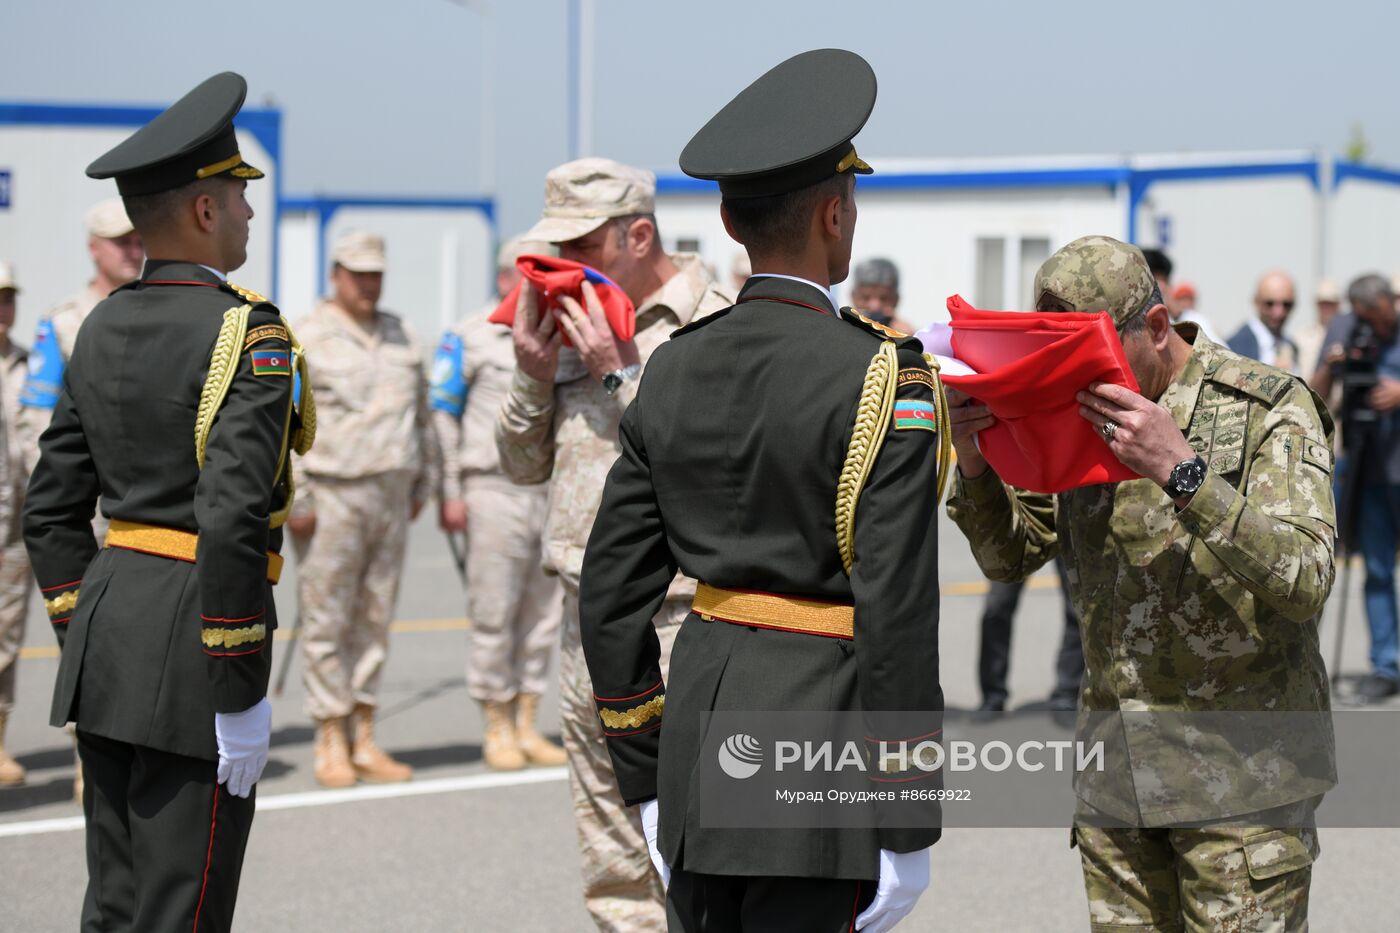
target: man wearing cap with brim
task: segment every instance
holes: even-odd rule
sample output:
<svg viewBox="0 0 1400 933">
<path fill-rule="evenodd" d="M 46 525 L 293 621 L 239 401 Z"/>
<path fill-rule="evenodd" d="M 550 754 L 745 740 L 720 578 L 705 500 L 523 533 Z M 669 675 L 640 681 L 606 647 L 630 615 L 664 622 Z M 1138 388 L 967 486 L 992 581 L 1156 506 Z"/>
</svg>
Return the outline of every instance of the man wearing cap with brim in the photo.
<svg viewBox="0 0 1400 933">
<path fill-rule="evenodd" d="M 1195 286 L 1188 282 L 1183 282 L 1171 287 L 1170 295 L 1163 295 L 1168 298 L 1167 304 L 1174 323 L 1192 323 L 1197 325 L 1200 334 L 1215 343 L 1224 345 L 1224 341 L 1211 327 L 1207 318 L 1197 307 L 1198 298 Z"/>
<path fill-rule="evenodd" d="M 293 339 L 275 306 L 224 277 L 245 262 L 251 210 L 243 189 L 263 173 L 242 160 L 232 122 L 247 94 L 243 77 L 226 71 L 205 81 L 86 169 L 90 178 L 114 178 L 126 210 L 150 254 L 140 277 L 96 305 L 78 332 L 29 486 L 23 531 L 35 575 L 61 648 L 50 723 L 75 723 L 84 771 L 88 886 L 81 917 L 83 930 L 230 930 L 259 778 L 268 756 L 272 714 L 266 696 L 276 615 L 271 588 L 281 574 L 281 526 L 291 501 L 289 451 L 309 449 L 315 412 L 306 393 L 293 405 Z M 99 542 L 90 525 L 98 499 L 111 528 Z"/>
<path fill-rule="evenodd" d="M 1174 324 L 1140 249 L 1107 237 L 1090 235 L 1068 244 L 1043 263 L 1034 280 L 1037 311 L 1110 313 L 1141 392 L 1096 382 L 1078 394 L 1082 416 L 1094 424 L 1112 453 L 1143 478 L 1075 489 L 1055 496 L 1028 494 L 1005 486 L 977 449 L 974 433 L 994 423 L 988 408 L 950 392 L 959 473 L 948 512 L 967 537 L 981 570 L 994 580 L 1017 582 L 1061 554 L 1081 622 L 1086 668 L 1081 697 L 1081 727 L 1119 713 L 1143 715 L 1115 727 L 1134 765 L 1076 775 L 1079 806 L 1072 838 L 1080 850 L 1092 931 L 1305 929 L 1311 865 L 1319 850 L 1311 810 L 1334 781 L 1328 683 L 1318 644 L 1318 621 L 1333 581 L 1332 421 L 1323 404 L 1300 379 L 1199 338 L 1194 324 Z M 1287 753 L 1259 763 L 1259 774 L 1241 763 L 1213 715 L 1223 712 L 1298 712 L 1314 731 L 1305 744 L 1306 766 Z M 1193 735 L 1218 737 L 1229 754 L 1193 756 L 1190 744 L 1165 741 L 1155 723 L 1172 722 Z"/>
<path fill-rule="evenodd" d="M 563 592 L 557 575 L 544 572 L 542 538 L 547 501 L 547 484 L 517 486 L 503 473 L 494 437 L 496 419 L 517 366 L 511 330 L 490 322 L 488 316 L 522 279 L 515 260 L 523 254 L 548 255 L 554 252 L 552 245 L 514 238 L 497 251 L 495 300 L 444 333 L 435 357 L 432 376 L 433 419 L 444 459 L 439 521 L 447 535 L 466 533 L 467 614 L 471 621 L 466 677 L 467 693 L 480 705 L 485 726 L 481 755 L 489 768 L 507 771 L 533 766 L 558 766 L 567 763 L 563 749 L 539 733 L 536 722 L 563 611 Z"/>
<path fill-rule="evenodd" d="M 686 174 L 718 181 L 725 229 L 750 255 L 753 272 L 734 305 L 682 329 L 657 351 L 621 427 L 621 454 L 609 475 L 584 562 L 581 597 L 583 645 L 622 799 L 640 811 L 656 871 L 667 881 L 670 930 L 888 930 L 910 912 L 929 881 L 929 849 L 941 835 L 936 805 L 906 829 L 870 807 L 868 823 L 850 828 L 722 828 L 702 807 L 702 741 L 711 711 L 805 711 L 831 715 L 864 711 L 868 741 L 935 735 L 941 721 L 937 603 L 938 388 L 917 341 L 834 304 L 829 289 L 848 275 L 856 220 L 855 175 L 872 172 L 851 143 L 873 110 L 877 81 L 868 63 L 849 51 L 826 49 L 800 54 L 767 72 L 733 99 L 695 135 L 679 158 Z M 651 621 L 677 571 L 700 581 L 666 671 Z M 919 781 L 937 787 L 938 774 L 884 763 L 874 781 Z"/>
<path fill-rule="evenodd" d="M 585 304 L 563 297 L 564 312 L 540 314 L 541 301 L 533 288 L 522 288 L 513 326 L 516 368 L 496 425 L 496 439 L 503 472 L 518 484 L 550 483 L 544 533 L 544 569 L 563 582 L 564 604 L 560 663 L 561 729 L 568 758 L 574 812 L 579 836 L 585 904 L 600 931 L 660 930 L 665 926 L 662 889 L 650 866 L 638 814 L 619 797 L 579 639 L 579 579 L 588 535 L 598 511 L 604 480 L 619 451 L 618 424 L 636 395 L 640 376 L 652 353 L 678 328 L 728 305 L 730 300 L 711 278 L 697 255 L 666 253 L 654 217 L 655 175 L 605 158 L 585 158 L 556 167 L 546 175 L 544 216 L 523 238 L 557 244 L 562 258 L 590 265 L 622 289 L 636 308 L 635 338 L 624 342 L 613 337 L 592 284 L 584 283 Z M 653 612 L 664 658 L 694 594 L 694 581 L 678 576 Z"/>
<path fill-rule="evenodd" d="M 375 738 L 375 714 L 405 553 L 408 527 L 436 488 L 441 463 L 428 405 L 429 392 L 421 344 L 402 318 L 379 307 L 386 265 L 384 238 L 363 231 L 341 235 L 332 247 L 331 295 L 295 327 L 314 364 L 311 383 L 319 400 L 320 441 L 309 455 L 294 459 L 299 496 L 289 525 L 298 557 L 298 588 L 307 712 L 317 724 L 313 775 L 325 787 L 346 787 L 360 780 L 382 784 L 410 780 L 413 769 L 384 752 Z"/>
<path fill-rule="evenodd" d="M 14 705 L 17 662 L 24 635 L 29 593 L 33 585 L 22 537 L 18 533 L 18 503 L 22 500 L 25 475 L 16 427 L 16 398 L 26 372 L 26 349 L 11 339 L 16 317 L 19 288 L 13 265 L 0 259 L 0 438 L 6 447 L 0 457 L 0 787 L 23 784 L 27 772 L 6 750 L 4 742 L 7 722 Z"/>
<path fill-rule="evenodd" d="M 1310 382 L 1318 367 L 1325 362 L 1322 358 L 1326 334 L 1333 320 L 1339 316 L 1342 298 L 1339 288 L 1332 279 L 1322 279 L 1314 290 L 1315 317 L 1296 331 L 1295 339 L 1297 344 L 1300 371 Z"/>
</svg>

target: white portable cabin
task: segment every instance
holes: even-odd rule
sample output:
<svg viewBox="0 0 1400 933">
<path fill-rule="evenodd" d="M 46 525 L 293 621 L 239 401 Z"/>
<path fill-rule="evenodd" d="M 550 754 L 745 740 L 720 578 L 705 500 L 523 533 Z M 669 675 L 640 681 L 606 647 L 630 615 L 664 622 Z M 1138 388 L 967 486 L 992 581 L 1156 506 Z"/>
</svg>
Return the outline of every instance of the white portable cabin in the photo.
<svg viewBox="0 0 1400 933">
<path fill-rule="evenodd" d="M 160 107 L 0 103 L 0 258 L 14 263 L 21 290 L 16 335 L 25 342 L 41 312 L 80 290 L 93 277 L 83 216 L 94 203 L 117 194 L 114 181 L 87 179 L 85 166 L 160 113 Z M 266 178 L 249 184 L 247 195 L 254 212 L 246 264 L 231 276 L 236 283 L 259 292 L 270 293 L 278 274 L 278 241 L 281 192 L 281 114 L 278 110 L 250 108 L 242 111 L 234 121 L 241 151 L 248 162 L 266 173 Z"/>
<path fill-rule="evenodd" d="M 246 192 L 254 212 L 246 264 L 229 275 L 235 283 L 271 297 L 290 320 L 304 316 L 327 289 L 331 243 L 344 232 L 360 230 L 384 235 L 388 257 L 383 306 L 406 317 L 431 352 L 444 324 L 481 307 L 494 290 L 495 204 L 488 198 L 357 195 L 288 197 L 282 182 L 282 113 L 276 109 L 247 108 L 234 119 L 242 154 L 268 177 L 251 183 Z M 82 216 L 94 202 L 117 195 L 114 182 L 87 179 L 85 166 L 159 113 L 158 107 L 12 103 L 0 102 L 0 258 L 14 263 L 21 290 L 15 337 L 26 343 L 40 314 L 82 287 L 93 275 Z"/>
<path fill-rule="evenodd" d="M 946 319 L 945 298 L 956 293 L 983 308 L 1027 310 L 1032 306 L 1031 283 L 1036 268 L 1051 252 L 1078 236 L 1099 233 L 1166 250 L 1175 264 L 1174 281 L 1195 284 L 1199 307 L 1226 336 L 1251 315 L 1254 284 L 1263 272 L 1279 267 L 1293 275 L 1299 285 L 1293 327 L 1311 318 L 1313 289 L 1321 277 L 1332 276 L 1342 287 L 1357 273 L 1376 270 L 1387 276 L 1400 270 L 1400 234 L 1392 207 L 1400 207 L 1400 172 L 1335 160 L 1310 152 L 1267 153 L 928 161 L 872 159 L 877 173 L 857 180 L 859 216 L 853 262 L 875 256 L 891 258 L 901 270 L 901 317 L 918 324 Z M 658 224 L 668 245 L 698 250 L 725 279 L 738 246 L 726 236 L 719 215 L 717 186 L 680 175 L 658 177 Z"/>
<path fill-rule="evenodd" d="M 490 199 L 345 196 L 290 197 L 283 202 L 281 275 L 277 295 L 282 312 L 294 321 L 310 311 L 320 296 L 328 294 L 332 247 L 337 237 L 358 230 L 384 236 L 387 266 L 380 306 L 405 318 L 428 351 L 449 323 L 482 307 L 494 290 L 495 206 Z"/>
</svg>

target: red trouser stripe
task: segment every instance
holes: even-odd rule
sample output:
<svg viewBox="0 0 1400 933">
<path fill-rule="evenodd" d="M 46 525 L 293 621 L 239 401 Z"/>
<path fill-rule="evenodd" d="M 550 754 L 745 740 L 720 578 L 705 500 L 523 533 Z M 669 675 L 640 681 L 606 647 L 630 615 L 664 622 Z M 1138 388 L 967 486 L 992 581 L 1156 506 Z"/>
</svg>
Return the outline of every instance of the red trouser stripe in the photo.
<svg viewBox="0 0 1400 933">
<path fill-rule="evenodd" d="M 194 933 L 198 933 L 199 927 L 199 919 L 206 890 L 212 861 L 219 794 L 219 786 L 216 775 L 216 782 L 214 790 L 214 799 L 212 811 L 209 843 L 200 895 L 195 915 L 193 928 Z"/>
</svg>

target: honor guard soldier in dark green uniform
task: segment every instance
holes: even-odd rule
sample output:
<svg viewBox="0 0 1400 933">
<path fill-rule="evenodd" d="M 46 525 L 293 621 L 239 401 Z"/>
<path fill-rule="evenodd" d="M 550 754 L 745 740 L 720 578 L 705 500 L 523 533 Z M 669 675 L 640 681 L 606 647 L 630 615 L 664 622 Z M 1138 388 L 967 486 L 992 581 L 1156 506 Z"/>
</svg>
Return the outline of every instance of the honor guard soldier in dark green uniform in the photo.
<svg viewBox="0 0 1400 933">
<path fill-rule="evenodd" d="M 850 51 L 818 50 L 790 58 L 741 92 L 692 139 L 679 160 L 688 175 L 719 181 L 725 229 L 748 250 L 753 271 L 734 305 L 680 329 L 656 353 L 620 426 L 621 456 L 612 468 L 584 560 L 581 582 L 582 640 L 623 799 L 640 807 L 654 862 L 668 886 L 668 918 L 672 931 L 803 930 L 887 930 L 909 912 L 928 881 L 928 848 L 940 837 L 938 827 L 762 830 L 707 827 L 697 812 L 700 791 L 691 783 L 711 710 L 836 711 L 914 711 L 936 726 L 943 710 L 938 667 L 937 539 L 942 393 L 917 343 L 834 304 L 828 287 L 848 273 L 856 216 L 853 175 L 871 172 L 850 142 L 873 110 L 877 81 L 868 63 Z M 663 685 L 651 621 L 677 571 L 700 580 L 695 603 L 676 640 L 668 682 Z"/>
<path fill-rule="evenodd" d="M 74 721 L 87 780 L 83 798 L 89 879 L 82 920 L 83 930 L 196 931 L 229 930 L 254 806 L 253 788 L 267 759 L 271 716 L 266 694 L 276 616 L 271 587 L 280 573 L 281 524 L 290 505 L 289 448 L 308 448 L 315 423 L 309 397 L 293 407 L 293 339 L 275 306 L 223 278 L 245 261 L 251 210 L 243 194 L 248 180 L 263 176 L 240 156 L 232 122 L 247 93 L 243 77 L 228 72 L 209 79 L 90 166 L 88 176 L 114 179 L 149 255 L 142 276 L 99 303 L 81 328 L 27 494 L 23 535 L 62 650 L 50 721 L 56 726 Z M 91 520 L 97 500 L 111 527 L 102 543 L 94 538 Z"/>
</svg>

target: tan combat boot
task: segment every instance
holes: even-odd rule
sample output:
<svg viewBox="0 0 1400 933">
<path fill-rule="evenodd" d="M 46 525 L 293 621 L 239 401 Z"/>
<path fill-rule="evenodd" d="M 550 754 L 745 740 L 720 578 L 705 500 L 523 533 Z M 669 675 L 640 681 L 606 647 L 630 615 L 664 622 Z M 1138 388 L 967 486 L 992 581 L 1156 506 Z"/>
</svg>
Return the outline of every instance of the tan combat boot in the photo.
<svg viewBox="0 0 1400 933">
<path fill-rule="evenodd" d="M 356 781 L 355 770 L 351 764 L 345 728 L 346 724 L 343 717 L 318 721 L 314 752 L 314 776 L 319 784 L 328 788 L 343 788 L 353 786 Z"/>
<path fill-rule="evenodd" d="M 566 763 L 567 757 L 563 748 L 547 739 L 536 731 L 535 725 L 540 697 L 534 694 L 522 693 L 516 698 L 516 738 L 518 746 L 530 764 L 541 766 L 560 766 Z"/>
<path fill-rule="evenodd" d="M 16 786 L 24 783 L 26 779 L 26 771 L 18 762 L 9 755 L 4 744 L 4 737 L 8 713 L 0 713 L 0 786 Z"/>
<path fill-rule="evenodd" d="M 527 764 L 525 756 L 518 744 L 513 716 L 513 701 L 501 702 L 484 701 L 482 705 L 485 727 L 483 742 L 483 757 L 487 765 L 494 770 L 510 771 L 523 769 Z"/>
<path fill-rule="evenodd" d="M 351 761 L 356 772 L 361 779 L 371 783 L 395 783 L 411 780 L 413 773 L 412 767 L 392 758 L 377 745 L 374 738 L 374 707 L 366 705 L 357 705 L 352 714 L 353 748 Z"/>
</svg>

